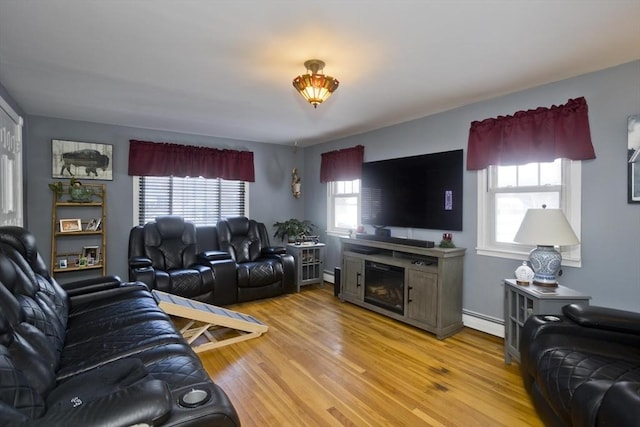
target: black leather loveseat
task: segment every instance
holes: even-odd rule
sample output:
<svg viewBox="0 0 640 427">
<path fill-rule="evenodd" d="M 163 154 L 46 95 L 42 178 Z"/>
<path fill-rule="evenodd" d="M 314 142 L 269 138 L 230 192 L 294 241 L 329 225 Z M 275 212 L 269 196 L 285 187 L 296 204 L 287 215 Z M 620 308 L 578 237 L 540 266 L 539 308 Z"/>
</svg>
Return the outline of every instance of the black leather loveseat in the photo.
<svg viewBox="0 0 640 427">
<path fill-rule="evenodd" d="M 129 265 L 129 280 L 142 282 L 153 289 L 212 304 L 221 305 L 224 300 L 220 288 L 226 284 L 228 288 L 235 281 L 236 271 L 235 264 L 228 253 L 217 251 L 210 251 L 206 254 L 197 248 L 195 225 L 178 216 L 167 215 L 159 217 L 143 226 L 136 226 L 131 229 L 129 237 L 128 259 Z"/>
<path fill-rule="evenodd" d="M 524 326 L 520 344 L 521 354 L 521 369 L 525 385 L 530 393 L 535 406 L 546 426 L 597 426 L 640 427 L 640 314 L 600 307 L 575 305 L 568 305 L 563 308 L 564 316 L 548 316 L 538 315 L 530 316 Z"/>
<path fill-rule="evenodd" d="M 276 296 L 295 291 L 295 265 L 293 257 L 287 254 L 284 247 L 271 246 L 265 224 L 243 217 L 236 217 L 222 220 L 215 226 L 196 226 L 180 217 L 168 215 L 159 217 L 143 226 L 136 226 L 131 229 L 129 237 L 129 280 L 143 282 L 151 288 L 216 305 L 224 305 Z"/>
<path fill-rule="evenodd" d="M 113 276 L 60 286 L 49 274 L 37 250 L 34 236 L 20 227 L 0 227 L 0 426 L 105 426 L 159 425 L 174 426 L 240 426 L 238 416 L 228 397 L 209 377 L 198 358 L 174 326 L 169 318 L 158 306 L 151 292 L 142 283 L 123 283 Z"/>
</svg>

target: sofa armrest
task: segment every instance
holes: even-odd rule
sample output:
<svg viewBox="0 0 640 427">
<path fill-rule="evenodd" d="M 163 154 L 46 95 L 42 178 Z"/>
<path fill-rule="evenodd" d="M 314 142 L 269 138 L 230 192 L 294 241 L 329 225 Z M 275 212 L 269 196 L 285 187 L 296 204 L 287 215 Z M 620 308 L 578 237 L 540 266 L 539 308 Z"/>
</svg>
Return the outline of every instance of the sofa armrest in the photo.
<svg viewBox="0 0 640 427">
<path fill-rule="evenodd" d="M 92 302 L 103 300 L 106 298 L 112 298 L 116 296 L 142 290 L 148 291 L 149 289 L 147 285 L 141 282 L 127 282 L 125 283 L 120 283 L 119 287 L 114 287 L 106 289 L 98 290 L 94 292 L 88 292 L 70 296 L 70 302 L 72 307 Z"/>
<path fill-rule="evenodd" d="M 633 353 L 635 358 L 640 357 L 640 334 L 618 329 L 611 329 L 612 322 L 608 329 L 600 327 L 590 327 L 576 322 L 567 316 L 530 315 L 526 321 L 522 329 L 520 337 L 520 351 L 521 361 L 520 366 L 526 386 L 535 374 L 537 367 L 537 361 L 532 359 L 540 348 L 564 347 L 585 348 L 591 353 L 611 356 L 617 354 L 626 354 Z M 586 313 L 585 306 L 577 306 L 568 311 Z M 601 310 L 595 310 L 596 314 Z"/>
<path fill-rule="evenodd" d="M 128 263 L 130 268 L 133 269 L 138 269 L 142 268 L 151 267 L 152 265 L 152 260 L 146 257 L 138 256 L 133 257 L 129 258 Z"/>
<path fill-rule="evenodd" d="M 223 252 L 228 255 L 226 259 L 221 259 L 208 261 L 206 265 L 210 267 L 213 273 L 214 281 L 213 290 L 214 288 L 212 303 L 216 305 L 228 305 L 237 302 L 237 289 L 238 285 L 237 270 L 237 265 L 235 261 L 231 259 L 227 252 Z"/>
<path fill-rule="evenodd" d="M 261 249 L 261 256 L 277 255 L 281 255 L 286 254 L 286 248 L 282 246 L 269 246 Z"/>
<path fill-rule="evenodd" d="M 172 398 L 167 384 L 163 381 L 151 378 L 141 360 L 136 358 L 126 358 L 110 362 L 95 369 L 83 372 L 57 384 L 48 394 L 46 398 L 47 411 L 42 418 L 37 419 L 38 425 L 94 425 L 98 422 L 102 425 L 131 425 L 139 423 L 154 425 L 157 421 L 169 416 L 172 406 Z"/>
<path fill-rule="evenodd" d="M 82 401 L 82 390 L 78 390 L 78 397 L 67 401 L 51 405 L 49 409 L 44 416 L 36 420 L 30 425 L 37 426 L 56 426 L 93 425 L 97 423 L 101 425 L 135 425 L 139 424 L 156 425 L 170 416 L 172 406 L 171 395 L 165 382 L 153 379 L 141 382 L 88 401 Z M 87 387 L 96 388 L 101 387 L 94 383 L 87 383 Z"/>
<path fill-rule="evenodd" d="M 575 304 L 571 304 L 563 307 L 563 313 L 570 319 L 577 324 L 584 327 L 602 329 L 633 334 L 640 335 L 640 313 L 619 310 L 610 308 Z"/>
<path fill-rule="evenodd" d="M 216 251 L 210 250 L 212 251 L 204 251 L 198 254 L 198 258 L 200 262 L 204 262 L 206 264 L 212 261 L 224 260 L 231 259 L 231 255 L 227 252 L 221 251 Z"/>
<path fill-rule="evenodd" d="M 280 255 L 282 263 L 283 269 L 283 285 L 285 293 L 291 293 L 296 292 L 296 271 L 295 260 L 293 256 L 288 254 Z"/>
<path fill-rule="evenodd" d="M 146 257 L 136 256 L 128 259 L 129 269 L 129 281 L 139 281 L 145 284 L 151 289 L 155 289 L 156 283 L 156 276 L 151 259 Z"/>
<path fill-rule="evenodd" d="M 70 297 L 77 295 L 94 292 L 106 289 L 117 288 L 122 282 L 118 276 L 106 276 L 104 277 L 93 278 L 62 284 L 60 285 L 67 293 Z"/>
</svg>

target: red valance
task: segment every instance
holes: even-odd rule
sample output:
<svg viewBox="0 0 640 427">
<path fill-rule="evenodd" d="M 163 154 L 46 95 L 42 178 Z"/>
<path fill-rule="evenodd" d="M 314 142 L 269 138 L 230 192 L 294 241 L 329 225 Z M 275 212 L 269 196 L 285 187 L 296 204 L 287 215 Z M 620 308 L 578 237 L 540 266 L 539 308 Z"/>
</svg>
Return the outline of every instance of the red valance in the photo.
<svg viewBox="0 0 640 427">
<path fill-rule="evenodd" d="M 588 107 L 584 97 L 570 99 L 566 104 L 549 108 L 541 107 L 534 110 L 520 111 L 511 116 L 501 116 L 471 123 L 469 135 L 467 158 L 467 170 L 476 170 L 483 169 L 491 165 L 518 165 L 536 162 L 546 162 L 561 158 L 576 160 L 595 159 L 595 154 L 591 139 L 588 115 Z"/>
<path fill-rule="evenodd" d="M 353 147 L 324 153 L 321 155 L 320 178 L 320 182 L 324 183 L 332 181 L 345 181 L 358 179 L 361 177 L 364 152 L 364 146 L 360 145 Z"/>
<path fill-rule="evenodd" d="M 253 152 L 211 148 L 209 147 L 190 146 L 168 143 L 159 143 L 144 141 L 130 140 L 128 174 L 134 176 L 171 176 L 182 177 L 189 176 L 193 177 L 216 178 L 254 182 L 255 178 L 253 156 Z"/>
</svg>

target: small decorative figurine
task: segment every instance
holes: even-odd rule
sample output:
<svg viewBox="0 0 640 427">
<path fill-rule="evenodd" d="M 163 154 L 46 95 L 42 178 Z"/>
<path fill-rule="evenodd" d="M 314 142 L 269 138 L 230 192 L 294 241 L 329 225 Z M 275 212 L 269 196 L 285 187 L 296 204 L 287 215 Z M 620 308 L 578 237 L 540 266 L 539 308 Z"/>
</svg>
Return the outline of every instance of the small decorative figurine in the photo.
<svg viewBox="0 0 640 427">
<path fill-rule="evenodd" d="M 291 187 L 292 193 L 295 198 L 300 198 L 301 196 L 301 182 L 300 177 L 299 177 L 297 168 L 294 168 L 292 172 L 292 180 Z"/>
<path fill-rule="evenodd" d="M 523 261 L 521 265 L 515 269 L 516 284 L 523 286 L 528 286 L 534 277 L 534 273 L 532 269 L 528 266 L 527 261 Z"/>
</svg>

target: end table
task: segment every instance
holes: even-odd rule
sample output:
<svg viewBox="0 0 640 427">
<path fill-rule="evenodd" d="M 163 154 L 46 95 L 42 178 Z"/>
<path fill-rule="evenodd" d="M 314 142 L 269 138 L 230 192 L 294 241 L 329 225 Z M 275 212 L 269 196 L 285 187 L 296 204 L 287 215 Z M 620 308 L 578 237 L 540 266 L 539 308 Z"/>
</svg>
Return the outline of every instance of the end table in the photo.
<svg viewBox="0 0 640 427">
<path fill-rule="evenodd" d="M 319 243 L 305 242 L 300 244 L 289 243 L 286 248 L 288 253 L 294 257 L 296 266 L 296 289 L 298 293 L 301 286 L 317 283 L 324 284 L 323 279 L 325 252 L 325 243 Z"/>
<path fill-rule="evenodd" d="M 580 293 L 572 289 L 562 286 L 551 288 L 532 285 L 526 286 L 519 286 L 514 279 L 504 279 L 504 326 L 505 330 L 504 347 L 504 355 L 505 363 L 510 364 L 513 359 L 520 363 L 520 351 L 519 346 L 522 327 L 529 316 L 535 314 L 561 315 L 563 306 L 576 303 L 588 305 L 591 297 Z"/>
</svg>

